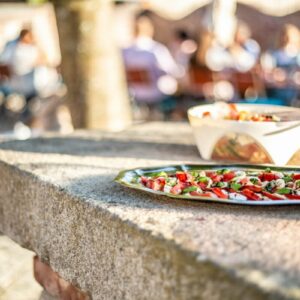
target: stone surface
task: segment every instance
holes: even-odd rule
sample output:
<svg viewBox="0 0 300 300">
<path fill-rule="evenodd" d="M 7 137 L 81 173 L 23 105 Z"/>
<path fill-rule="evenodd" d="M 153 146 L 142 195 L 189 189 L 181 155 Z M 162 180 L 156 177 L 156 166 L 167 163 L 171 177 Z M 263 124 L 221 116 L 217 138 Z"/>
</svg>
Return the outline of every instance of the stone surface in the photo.
<svg viewBox="0 0 300 300">
<path fill-rule="evenodd" d="M 34 253 L 23 248 L 22 248 L 7 237 L 0 234 L 0 300 L 39 300 L 42 288 L 35 280 L 33 276 L 33 257 Z"/>
<path fill-rule="evenodd" d="M 88 291 L 93 299 L 271 299 L 300 299 L 300 207 L 251 207 L 173 200 L 127 189 L 113 182 L 114 178 L 121 169 L 147 166 L 172 164 L 186 162 L 201 162 L 188 125 L 184 124 L 156 124 L 141 125 L 126 132 L 117 134 L 93 132 L 78 132 L 70 136 L 60 137 L 51 136 L 41 139 L 19 142 L 3 142 L 0 147 L 0 230 L 23 246 L 34 251 L 66 280 L 83 290 Z"/>
</svg>

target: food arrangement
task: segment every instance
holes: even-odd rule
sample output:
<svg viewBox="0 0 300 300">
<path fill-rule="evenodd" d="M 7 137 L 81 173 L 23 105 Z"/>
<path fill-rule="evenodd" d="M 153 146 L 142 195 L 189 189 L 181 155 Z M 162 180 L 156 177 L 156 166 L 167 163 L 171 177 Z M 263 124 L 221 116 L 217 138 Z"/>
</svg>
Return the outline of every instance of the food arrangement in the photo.
<svg viewBox="0 0 300 300">
<path fill-rule="evenodd" d="M 274 171 L 267 169 L 258 171 L 250 170 L 234 170 L 227 168 L 209 170 L 177 171 L 174 173 L 161 172 L 147 176 L 143 175 L 132 178 L 132 183 L 141 185 L 153 191 L 160 191 L 164 193 L 178 196 L 183 195 L 191 198 L 196 197 L 213 198 L 221 200 L 229 199 L 243 201 L 260 201 L 293 200 L 300 200 L 300 173 L 295 173 L 278 171 Z"/>
<path fill-rule="evenodd" d="M 226 114 L 222 117 L 226 120 L 244 121 L 263 122 L 280 122 L 281 120 L 280 116 L 272 113 L 262 113 L 244 110 L 238 110 L 237 106 L 233 103 L 231 103 L 227 104 L 223 103 L 226 109 L 225 108 Z M 211 113 L 209 111 L 205 111 L 202 116 L 205 117 L 211 117 Z"/>
<path fill-rule="evenodd" d="M 291 159 L 300 148 L 300 109 L 296 108 L 270 105 L 242 104 L 228 104 L 219 102 L 214 104 L 196 106 L 188 110 L 188 115 L 198 149 L 202 158 L 208 160 L 234 161 L 261 164 L 267 164 L 284 165 L 288 164 Z M 299 165 L 300 161 L 293 159 L 293 164 Z"/>
</svg>

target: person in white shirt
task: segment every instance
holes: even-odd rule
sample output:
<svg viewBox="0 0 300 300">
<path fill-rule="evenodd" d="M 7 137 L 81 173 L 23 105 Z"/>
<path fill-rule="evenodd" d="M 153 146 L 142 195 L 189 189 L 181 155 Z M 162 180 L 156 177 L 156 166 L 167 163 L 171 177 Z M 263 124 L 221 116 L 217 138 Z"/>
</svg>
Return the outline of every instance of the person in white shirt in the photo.
<svg viewBox="0 0 300 300">
<path fill-rule="evenodd" d="M 31 29 L 22 29 L 17 39 L 7 43 L 3 51 L 0 55 L 0 63 L 6 65 L 10 68 L 11 76 L 2 85 L 2 89 L 6 94 L 15 93 L 22 94 L 28 100 L 40 94 L 51 92 L 56 88 L 59 83 L 59 76 L 54 68 L 48 67 L 45 58 L 36 44 Z"/>
<path fill-rule="evenodd" d="M 247 72 L 251 70 L 256 64 L 258 60 L 260 52 L 260 46 L 255 40 L 251 39 L 251 32 L 247 24 L 243 22 L 239 21 L 237 27 L 233 43 L 229 47 L 225 47 L 220 44 L 215 40 L 211 46 L 208 50 L 206 54 L 206 61 L 207 65 L 210 69 L 214 71 L 233 70 L 240 72 Z"/>
</svg>

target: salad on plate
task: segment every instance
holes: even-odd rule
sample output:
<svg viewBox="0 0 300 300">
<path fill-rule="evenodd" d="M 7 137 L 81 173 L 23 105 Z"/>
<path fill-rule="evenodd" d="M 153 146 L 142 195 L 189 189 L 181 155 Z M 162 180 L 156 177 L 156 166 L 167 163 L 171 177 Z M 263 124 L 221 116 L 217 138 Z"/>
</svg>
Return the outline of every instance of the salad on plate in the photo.
<svg viewBox="0 0 300 300">
<path fill-rule="evenodd" d="M 298 173 L 279 171 L 275 171 L 268 168 L 261 170 L 235 170 L 227 168 L 221 168 L 223 169 L 209 170 L 176 171 L 175 173 L 169 173 L 162 171 L 156 174 L 136 176 L 132 178 L 131 183 L 140 185 L 152 191 L 159 191 L 169 195 L 183 196 L 192 198 L 197 197 L 211 198 L 215 199 L 224 200 L 253 201 L 266 201 L 289 200 L 300 200 L 300 171 Z"/>
</svg>

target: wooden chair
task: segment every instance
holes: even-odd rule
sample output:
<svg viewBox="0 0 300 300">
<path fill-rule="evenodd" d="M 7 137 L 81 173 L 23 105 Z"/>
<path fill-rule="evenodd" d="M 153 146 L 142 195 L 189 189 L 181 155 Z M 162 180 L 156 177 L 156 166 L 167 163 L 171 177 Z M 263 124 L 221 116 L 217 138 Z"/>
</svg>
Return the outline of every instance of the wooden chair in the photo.
<svg viewBox="0 0 300 300">
<path fill-rule="evenodd" d="M 151 78 L 149 73 L 148 70 L 144 69 L 134 68 L 129 68 L 131 69 L 126 69 L 126 76 L 127 82 L 129 86 L 133 84 L 136 85 L 150 85 L 151 83 Z"/>
<path fill-rule="evenodd" d="M 199 96 L 202 97 L 203 95 L 203 85 L 206 83 L 213 82 L 213 74 L 211 70 L 204 66 L 203 67 L 197 66 L 191 66 L 189 69 L 188 73 L 189 79 L 189 85 L 188 92 L 195 96 Z"/>
<path fill-rule="evenodd" d="M 0 80 L 4 80 L 9 78 L 11 75 L 11 71 L 8 65 L 0 64 Z"/>
</svg>

